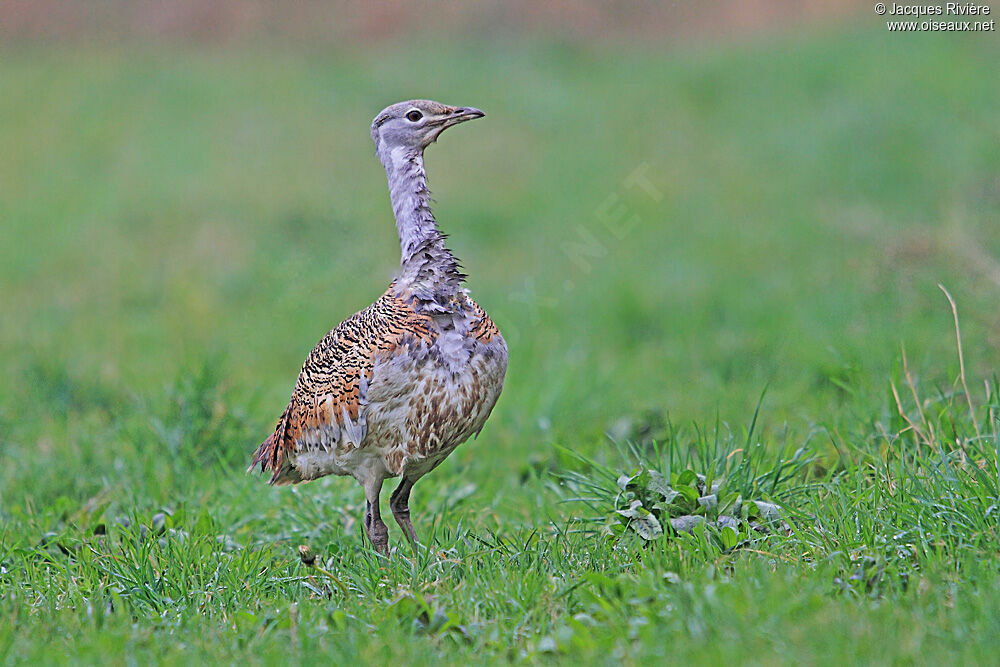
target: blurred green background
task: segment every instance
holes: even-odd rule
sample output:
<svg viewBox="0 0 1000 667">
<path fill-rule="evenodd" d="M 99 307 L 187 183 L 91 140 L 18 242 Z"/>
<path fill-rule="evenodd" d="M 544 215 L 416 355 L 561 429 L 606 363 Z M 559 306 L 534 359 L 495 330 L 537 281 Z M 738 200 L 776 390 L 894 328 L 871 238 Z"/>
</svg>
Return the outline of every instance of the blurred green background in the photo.
<svg viewBox="0 0 1000 667">
<path fill-rule="evenodd" d="M 284 404 L 303 356 L 327 329 L 376 298 L 391 277 L 399 257 L 384 178 L 368 137 L 369 120 L 384 105 L 414 96 L 487 109 L 487 120 L 447 134 L 427 155 L 439 221 L 470 274 L 469 287 L 506 333 L 512 351 L 508 385 L 484 441 L 456 456 L 489 457 L 504 470 L 554 440 L 599 447 L 600 434 L 622 417 L 659 409 L 681 423 L 715 419 L 743 424 L 766 385 L 768 422 L 806 432 L 860 393 L 873 413 L 885 406 L 887 380 L 905 342 L 912 365 L 949 383 L 954 369 L 950 314 L 938 282 L 951 288 L 962 311 L 968 364 L 982 373 L 992 367 L 998 348 L 1000 165 L 996 111 L 1000 106 L 996 34 L 890 35 L 867 11 L 820 3 L 733 27 L 740 2 L 701 11 L 655 6 L 660 31 L 626 12 L 607 34 L 595 34 L 583 9 L 557 27 L 524 8 L 448 14 L 444 5 L 424 4 L 425 13 L 450 16 L 451 24 L 410 28 L 355 8 L 347 21 L 300 20 L 301 42 L 290 37 L 297 23 L 268 14 L 239 28 L 220 2 L 214 24 L 200 13 L 161 27 L 138 6 L 66 27 L 50 15 L 21 17 L 20 36 L 6 35 L 0 62 L 0 154 L 2 411 L 8 450 L 34 450 L 57 422 L 103 399 L 110 413 L 129 409 L 125 398 L 150 395 L 206 362 L 252 420 L 254 441 L 219 443 L 238 459 L 265 435 Z M 57 457 L 66 443 L 54 441 L 45 451 Z"/>
</svg>

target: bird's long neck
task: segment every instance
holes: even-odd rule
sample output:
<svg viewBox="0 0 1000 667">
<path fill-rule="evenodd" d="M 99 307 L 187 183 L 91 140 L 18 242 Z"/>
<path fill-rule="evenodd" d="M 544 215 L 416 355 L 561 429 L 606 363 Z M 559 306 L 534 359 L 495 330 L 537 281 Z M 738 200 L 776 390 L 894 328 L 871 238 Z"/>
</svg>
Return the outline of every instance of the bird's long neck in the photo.
<svg viewBox="0 0 1000 667">
<path fill-rule="evenodd" d="M 430 207 L 430 192 L 427 186 L 423 155 L 419 150 L 397 148 L 390 151 L 379 152 L 379 156 L 386 170 L 392 204 L 401 246 L 401 266 L 398 283 L 409 288 L 418 299 L 435 302 L 445 300 L 458 291 L 465 276 L 460 271 L 458 261 L 445 245 L 445 236 L 439 230 Z"/>
</svg>

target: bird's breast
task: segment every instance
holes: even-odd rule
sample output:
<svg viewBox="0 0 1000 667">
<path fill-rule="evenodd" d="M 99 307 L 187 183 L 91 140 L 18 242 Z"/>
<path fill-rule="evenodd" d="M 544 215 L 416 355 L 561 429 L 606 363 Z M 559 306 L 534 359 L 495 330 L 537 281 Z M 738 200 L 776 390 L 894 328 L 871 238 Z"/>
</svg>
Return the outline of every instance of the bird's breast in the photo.
<svg viewBox="0 0 1000 667">
<path fill-rule="evenodd" d="M 440 459 L 483 427 L 501 392 L 507 365 L 507 349 L 500 334 L 485 342 L 470 337 L 467 333 L 441 332 L 430 343 L 416 342 L 376 366 L 368 390 L 369 438 L 381 445 L 389 473 L 398 475 L 410 468 L 436 464 Z"/>
</svg>

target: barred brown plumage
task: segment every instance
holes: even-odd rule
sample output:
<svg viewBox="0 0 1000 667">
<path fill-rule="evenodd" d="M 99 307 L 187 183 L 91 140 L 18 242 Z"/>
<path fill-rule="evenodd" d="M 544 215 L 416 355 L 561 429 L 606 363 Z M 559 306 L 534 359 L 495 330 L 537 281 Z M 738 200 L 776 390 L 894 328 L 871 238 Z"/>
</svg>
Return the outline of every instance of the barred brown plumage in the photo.
<svg viewBox="0 0 1000 667">
<path fill-rule="evenodd" d="M 352 476 L 364 487 L 366 497 L 365 532 L 378 552 L 388 554 L 388 534 L 379 512 L 379 495 L 384 479 L 398 476 L 402 479 L 389 502 L 395 518 L 411 543 L 417 542 L 407 507 L 412 484 L 435 467 L 460 444 L 481 430 L 502 389 L 507 363 L 507 347 L 495 324 L 461 286 L 465 277 L 431 214 L 422 153 L 447 127 L 484 115 L 479 109 L 452 107 L 422 99 L 389 106 L 373 120 L 372 132 L 377 154 L 386 170 L 402 253 L 399 275 L 384 294 L 369 307 L 353 315 L 323 337 L 304 362 L 289 403 L 272 433 L 255 452 L 250 469 L 271 470 L 271 484 L 298 483 L 331 474 Z"/>
</svg>

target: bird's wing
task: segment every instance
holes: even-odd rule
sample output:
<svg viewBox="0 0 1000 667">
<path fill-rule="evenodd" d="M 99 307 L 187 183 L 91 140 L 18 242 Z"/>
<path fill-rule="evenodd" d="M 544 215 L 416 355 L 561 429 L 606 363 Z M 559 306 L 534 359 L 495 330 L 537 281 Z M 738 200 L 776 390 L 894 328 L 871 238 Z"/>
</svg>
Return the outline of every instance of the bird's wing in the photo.
<svg viewBox="0 0 1000 667">
<path fill-rule="evenodd" d="M 481 343 L 489 343 L 495 337 L 499 337 L 500 333 L 496 325 L 482 308 L 473 300 L 467 297 L 467 302 L 472 311 L 472 324 L 469 335 Z"/>
<path fill-rule="evenodd" d="M 377 359 L 391 356 L 403 345 L 420 341 L 431 342 L 430 319 L 414 311 L 410 304 L 396 296 L 391 288 L 370 307 L 350 317 L 326 335 L 307 357 L 297 381 L 291 400 L 278 422 L 274 432 L 255 452 L 249 472 L 259 463 L 262 471 L 273 470 L 271 484 L 285 484 L 303 481 L 303 477 L 292 465 L 288 455 L 307 448 L 334 449 L 344 439 L 356 448 L 361 446 L 367 431 L 365 394 Z"/>
</svg>

